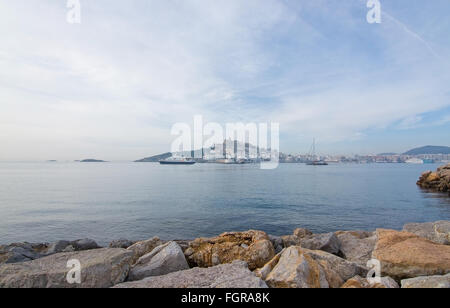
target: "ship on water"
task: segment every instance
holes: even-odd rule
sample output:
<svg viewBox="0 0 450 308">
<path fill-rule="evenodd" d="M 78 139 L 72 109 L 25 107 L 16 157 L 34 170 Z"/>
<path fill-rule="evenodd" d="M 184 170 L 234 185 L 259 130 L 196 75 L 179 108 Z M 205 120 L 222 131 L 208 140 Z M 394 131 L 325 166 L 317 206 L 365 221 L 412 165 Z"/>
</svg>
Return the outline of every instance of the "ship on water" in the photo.
<svg viewBox="0 0 450 308">
<path fill-rule="evenodd" d="M 161 165 L 194 165 L 196 162 L 194 160 L 183 158 L 185 157 L 181 158 L 170 157 L 170 158 L 163 160 L 161 160 L 159 161 Z"/>
<path fill-rule="evenodd" d="M 306 163 L 306 165 L 313 166 L 326 166 L 329 164 L 323 160 L 319 159 L 316 154 L 316 143 L 314 138 L 313 142 L 309 155 L 309 159 Z"/>
</svg>

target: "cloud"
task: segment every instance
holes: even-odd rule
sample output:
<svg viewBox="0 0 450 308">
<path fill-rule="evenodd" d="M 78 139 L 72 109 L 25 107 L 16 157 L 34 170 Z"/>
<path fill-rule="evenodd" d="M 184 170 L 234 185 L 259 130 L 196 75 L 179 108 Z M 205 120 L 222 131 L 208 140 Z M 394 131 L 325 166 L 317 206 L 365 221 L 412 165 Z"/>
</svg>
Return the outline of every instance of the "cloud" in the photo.
<svg viewBox="0 0 450 308">
<path fill-rule="evenodd" d="M 82 25 L 71 25 L 65 22 L 66 12 L 65 1 L 38 0 L 17 0 L 0 3 L 0 125 L 1 159 L 55 159 L 49 153 L 65 159 L 77 159 L 93 155 L 103 159 L 134 159 L 169 150 L 171 140 L 170 129 L 175 122 L 190 122 L 194 114 L 202 114 L 206 120 L 222 122 L 251 121 L 279 121 L 288 141 L 298 135 L 310 140 L 313 135 L 327 142 L 348 141 L 370 137 L 369 129 L 389 130 L 395 123 L 407 128 L 424 113 L 437 111 L 448 106 L 448 86 L 450 74 L 446 67 L 449 42 L 440 36 L 428 38 L 413 31 L 407 21 L 396 18 L 397 10 L 385 11 L 387 17 L 381 25 L 370 25 L 365 22 L 366 3 L 354 2 L 336 3 L 329 1 L 232 0 L 228 1 L 184 0 L 82 1 Z M 431 12 L 441 11 L 440 4 L 435 4 Z"/>
</svg>

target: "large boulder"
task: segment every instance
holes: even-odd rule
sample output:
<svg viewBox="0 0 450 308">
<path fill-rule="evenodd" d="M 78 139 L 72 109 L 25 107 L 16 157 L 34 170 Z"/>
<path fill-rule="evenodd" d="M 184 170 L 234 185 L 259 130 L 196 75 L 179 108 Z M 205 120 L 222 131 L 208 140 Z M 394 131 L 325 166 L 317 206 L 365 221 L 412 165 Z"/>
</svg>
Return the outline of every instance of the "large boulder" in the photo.
<svg viewBox="0 0 450 308">
<path fill-rule="evenodd" d="M 345 281 L 357 275 L 364 275 L 366 270 L 354 263 L 349 262 L 332 254 L 322 251 L 314 251 L 302 248 L 298 246 L 291 246 L 278 255 L 261 269 L 256 271 L 256 274 L 264 278 L 269 287 L 276 288 L 337 288 L 344 284 Z"/>
<path fill-rule="evenodd" d="M 208 268 L 195 268 L 188 270 L 181 271 L 162 276 L 150 277 L 140 281 L 122 283 L 113 287 L 116 288 L 267 288 L 267 285 L 259 278 L 254 275 L 248 268 L 247 262 L 239 261 L 234 261 L 233 263 L 220 265 Z"/>
<path fill-rule="evenodd" d="M 159 276 L 182 270 L 189 269 L 189 267 L 181 248 L 176 242 L 168 242 L 168 243 L 158 246 L 149 253 L 140 258 L 130 271 L 128 281 L 132 281 L 141 280 L 148 277 L 155 276 Z"/>
<path fill-rule="evenodd" d="M 134 244 L 127 248 L 127 250 L 131 251 L 135 254 L 134 255 L 132 259 L 132 264 L 136 263 L 140 257 L 141 257 L 149 253 L 155 248 L 163 244 L 163 243 L 158 237 L 154 237 L 152 238 L 144 241 L 140 241 Z"/>
<path fill-rule="evenodd" d="M 367 278 L 363 278 L 359 276 L 352 277 L 354 278 L 348 280 L 341 288 L 347 288 L 352 289 L 356 288 L 360 289 L 373 288 L 399 288 L 399 286 L 396 281 L 389 277 L 384 277 L 380 278 L 380 282 L 373 282 L 371 283 Z"/>
<path fill-rule="evenodd" d="M 232 232 L 226 233 L 214 238 L 200 238 L 190 242 L 189 247 L 185 252 L 186 257 L 192 266 L 209 267 L 221 264 L 230 263 L 236 260 L 241 260 L 247 262 L 250 269 L 251 270 L 261 267 L 273 258 L 275 254 L 272 243 L 265 232 L 251 230 L 246 232 Z"/>
<path fill-rule="evenodd" d="M 392 277 L 398 281 L 404 279 L 422 276 L 442 275 L 450 273 L 450 246 L 437 244 L 411 233 L 391 230 L 379 229 L 377 232 L 377 241 L 375 249 L 373 252 L 373 258 L 379 260 L 381 264 L 381 270 L 383 275 Z"/>
<path fill-rule="evenodd" d="M 79 252 L 59 253 L 32 261 L 14 264 L 7 264 L 0 266 L 0 288 L 105 288 L 123 282 L 127 276 L 130 268 L 130 263 L 133 253 L 123 249 L 111 249 L 105 248 Z M 68 265 L 69 260 L 79 260 L 81 267 L 81 284 L 71 284 L 67 281 L 67 277 L 71 269 Z"/>
<path fill-rule="evenodd" d="M 340 251 L 339 255 L 349 261 L 354 262 L 362 266 L 366 266 L 368 261 L 371 259 L 374 248 L 377 240 L 375 232 L 357 231 L 341 231 L 336 233 L 339 243 Z"/>
<path fill-rule="evenodd" d="M 421 237 L 427 238 L 431 241 L 439 244 L 450 245 L 450 221 L 437 221 L 439 222 L 421 223 L 412 223 L 404 225 L 403 231 L 413 233 Z"/>
<path fill-rule="evenodd" d="M 444 276 L 437 276 L 419 277 L 403 280 L 401 281 L 402 287 L 403 288 L 450 288 L 450 274 L 448 274 Z"/>
</svg>

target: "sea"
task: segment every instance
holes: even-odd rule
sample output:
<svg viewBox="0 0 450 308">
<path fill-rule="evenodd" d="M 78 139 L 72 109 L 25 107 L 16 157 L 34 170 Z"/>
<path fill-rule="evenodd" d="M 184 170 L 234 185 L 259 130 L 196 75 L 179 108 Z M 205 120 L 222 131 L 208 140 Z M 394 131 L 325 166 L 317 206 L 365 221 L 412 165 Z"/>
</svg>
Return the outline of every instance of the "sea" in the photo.
<svg viewBox="0 0 450 308">
<path fill-rule="evenodd" d="M 276 170 L 261 170 L 257 164 L 241 165 L 200 164 L 190 166 L 165 166 L 154 163 L 115 162 L 97 163 L 64 162 L 14 163 L 1 162 L 0 167 L 0 244 L 26 241 L 34 243 L 90 238 L 105 246 L 114 239 L 140 240 L 158 236 L 162 239 L 191 239 L 218 235 L 227 231 L 261 230 L 274 235 L 291 234 L 295 228 L 307 228 L 316 233 L 322 233 L 340 230 L 374 230 L 378 228 L 402 229 L 404 223 L 450 220 L 450 199 L 448 195 L 423 191 L 415 185 L 422 172 L 436 169 L 439 165 L 381 164 L 332 164 L 328 166 L 308 166 L 304 164 L 281 164 Z"/>
</svg>

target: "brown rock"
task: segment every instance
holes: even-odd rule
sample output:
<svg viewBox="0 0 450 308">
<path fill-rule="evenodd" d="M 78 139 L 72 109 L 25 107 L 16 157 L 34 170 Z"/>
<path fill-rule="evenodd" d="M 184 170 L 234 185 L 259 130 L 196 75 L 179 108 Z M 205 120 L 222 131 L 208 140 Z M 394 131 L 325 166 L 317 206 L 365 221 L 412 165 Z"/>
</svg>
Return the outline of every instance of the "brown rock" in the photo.
<svg viewBox="0 0 450 308">
<path fill-rule="evenodd" d="M 438 168 L 436 172 L 427 171 L 423 173 L 417 183 L 421 187 L 425 189 L 429 189 L 442 192 L 450 192 L 450 163 L 448 165 Z"/>
<path fill-rule="evenodd" d="M 250 230 L 246 232 L 232 232 L 226 233 L 214 238 L 200 238 L 195 240 L 190 243 L 188 248 L 185 253 L 189 263 L 194 266 L 205 267 L 209 267 L 221 264 L 231 263 L 236 260 L 241 260 L 247 262 L 251 271 L 262 266 L 275 256 L 274 248 L 267 234 L 261 231 Z"/>
<path fill-rule="evenodd" d="M 442 275 L 450 273 L 450 246 L 437 244 L 411 233 L 391 230 L 379 229 L 377 232 L 377 243 L 373 255 L 373 259 L 378 259 L 381 263 L 381 270 L 383 275 L 392 277 L 397 280 L 422 276 Z"/>
</svg>

